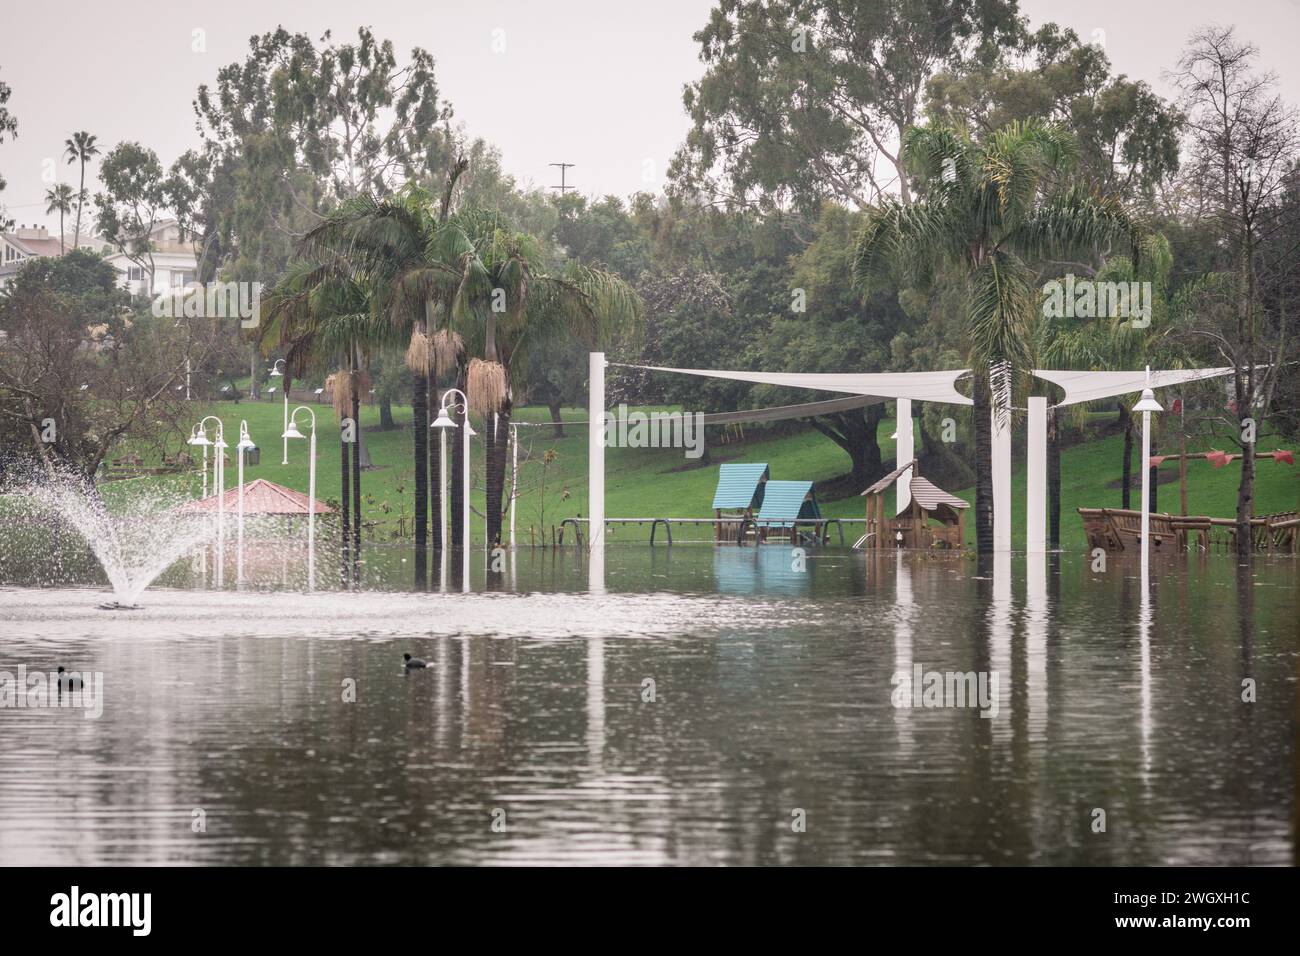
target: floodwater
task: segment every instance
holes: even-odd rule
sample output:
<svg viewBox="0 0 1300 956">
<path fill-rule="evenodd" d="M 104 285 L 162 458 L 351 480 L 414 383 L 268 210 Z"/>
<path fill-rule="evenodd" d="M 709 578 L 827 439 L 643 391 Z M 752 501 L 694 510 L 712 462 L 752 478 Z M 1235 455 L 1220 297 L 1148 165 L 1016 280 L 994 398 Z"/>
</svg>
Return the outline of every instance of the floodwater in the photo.
<svg viewBox="0 0 1300 956">
<path fill-rule="evenodd" d="M 1247 569 L 1222 556 L 1157 561 L 1146 603 L 1135 567 L 1114 559 L 1099 573 L 1083 555 L 1009 556 L 984 567 L 969 559 L 814 551 L 676 545 L 607 547 L 601 576 L 576 551 L 517 553 L 504 573 L 486 577 L 478 554 L 469 594 L 402 591 L 407 553 L 371 548 L 368 591 L 254 589 L 213 591 L 187 569 L 143 593 L 140 611 L 99 611 L 108 594 L 94 578 L 34 588 L 10 560 L 0 581 L 0 672 L 70 670 L 103 675 L 102 713 L 95 720 L 76 708 L 0 707 L 0 864 L 1293 864 L 1296 850 L 1297 566 L 1293 559 L 1260 560 Z M 900 706 L 893 676 L 919 671 L 983 673 L 995 706 Z M 428 660 L 430 668 L 406 672 L 403 651 Z"/>
</svg>

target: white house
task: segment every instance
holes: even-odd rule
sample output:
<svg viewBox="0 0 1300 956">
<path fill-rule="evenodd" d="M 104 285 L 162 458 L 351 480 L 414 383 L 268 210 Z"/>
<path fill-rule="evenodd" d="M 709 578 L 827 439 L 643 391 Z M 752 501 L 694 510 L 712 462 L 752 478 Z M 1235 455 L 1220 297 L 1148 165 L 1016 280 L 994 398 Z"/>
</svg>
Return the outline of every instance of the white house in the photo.
<svg viewBox="0 0 1300 956">
<path fill-rule="evenodd" d="M 154 296 L 197 281 L 197 259 L 193 242 L 183 238 L 176 219 L 165 219 L 156 223 L 151 232 L 151 256 L 136 257 L 144 261 L 135 261 L 114 247 L 109 247 L 103 255 L 121 274 L 123 283 L 133 294 L 147 294 Z M 153 266 L 153 281 L 151 289 L 148 283 L 150 258 Z"/>
<path fill-rule="evenodd" d="M 98 253 L 120 273 L 122 285 L 133 293 L 157 295 L 176 287 L 197 281 L 197 261 L 193 243 L 182 239 L 176 219 L 168 219 L 158 222 L 152 231 L 153 285 L 148 289 L 149 262 L 146 256 L 143 262 L 135 262 L 101 236 L 83 235 L 78 238 L 67 232 L 62 241 L 62 251 L 70 251 L 74 246 Z M 27 259 L 61 255 L 60 237 L 50 235 L 46 227 L 23 225 L 11 232 L 0 233 L 0 288 L 8 286 Z"/>
</svg>

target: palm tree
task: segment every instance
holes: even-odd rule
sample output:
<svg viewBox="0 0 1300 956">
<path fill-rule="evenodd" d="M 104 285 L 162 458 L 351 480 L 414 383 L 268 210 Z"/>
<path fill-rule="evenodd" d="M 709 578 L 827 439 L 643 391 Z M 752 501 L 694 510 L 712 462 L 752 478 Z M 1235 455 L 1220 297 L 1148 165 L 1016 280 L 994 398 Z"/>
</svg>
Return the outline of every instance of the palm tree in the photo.
<svg viewBox="0 0 1300 956">
<path fill-rule="evenodd" d="M 65 153 L 67 164 L 80 163 L 80 174 L 74 237 L 74 245 L 79 241 L 83 206 L 86 197 L 85 182 L 85 171 L 88 160 L 100 152 L 96 144 L 97 136 L 85 131 L 78 131 L 65 141 Z"/>
<path fill-rule="evenodd" d="M 435 517 L 434 542 L 441 542 L 441 489 L 436 487 L 430 503 L 428 475 L 440 467 L 439 450 L 434 446 L 432 464 L 428 432 L 429 388 L 454 365 L 459 348 L 458 341 L 444 329 L 438 330 L 438 312 L 451 276 L 432 255 L 438 247 L 437 233 L 447 216 L 454 184 L 468 166 L 462 159 L 451 168 L 441 202 L 437 206 L 428 191 L 412 182 L 393 196 L 379 199 L 365 194 L 346 200 L 305 237 L 304 250 L 344 257 L 359 275 L 364 275 L 373 292 L 372 310 L 386 321 L 389 334 L 409 341 L 404 360 L 413 377 L 413 439 L 415 459 L 415 579 L 422 583 L 426 578 L 430 504 Z"/>
<path fill-rule="evenodd" d="M 361 466 L 359 408 L 361 394 L 368 386 L 368 360 L 372 348 L 392 343 L 387 329 L 375 319 L 373 289 L 346 261 L 334 259 L 322 262 L 302 261 L 291 264 L 264 302 L 266 317 L 258 332 L 262 346 L 280 349 L 287 360 L 284 388 L 288 389 L 292 377 L 302 377 L 309 369 L 335 369 L 326 380 L 340 425 L 341 496 L 341 581 L 359 582 L 361 545 Z M 352 442 L 344 440 L 345 419 L 351 418 L 355 432 Z"/>
<path fill-rule="evenodd" d="M 45 198 L 48 204 L 46 214 L 53 214 L 56 210 L 59 214 L 60 230 L 60 255 L 64 255 L 64 216 L 70 212 L 73 199 L 73 194 L 70 186 L 65 183 L 60 183 L 46 191 Z"/>
<path fill-rule="evenodd" d="M 641 302 L 632 287 L 613 273 L 572 264 L 554 275 L 547 271 L 540 241 L 530 234 L 516 230 L 504 216 L 494 211 L 468 210 L 451 217 L 438 235 L 437 256 L 450 278 L 441 297 L 448 305 L 443 315 L 465 341 L 467 354 L 478 353 L 464 368 L 470 407 L 483 417 L 487 463 L 486 494 L 487 541 L 491 547 L 500 544 L 504 508 L 505 452 L 517 382 L 524 382 L 530 348 L 561 337 L 575 337 L 593 349 L 621 334 L 636 334 L 642 317 Z"/>
<path fill-rule="evenodd" d="M 1058 185 L 1075 158 L 1075 141 L 1058 125 L 1028 121 L 1012 123 L 977 143 L 964 132 L 938 124 L 908 130 L 903 143 L 903 160 L 916 178 L 918 196 L 911 206 L 890 198 L 872 211 L 855 250 L 854 275 L 865 291 L 891 283 L 899 288 L 926 288 L 939 279 L 959 283 L 967 299 L 965 331 L 973 367 L 976 452 L 976 535 L 979 554 L 993 550 L 990 410 L 991 396 L 990 367 L 1009 367 L 1012 377 L 1031 368 L 1031 328 L 1039 297 L 1026 258 L 1079 251 L 1090 253 L 1118 238 L 1133 240 L 1137 229 L 1116 199 Z"/>
<path fill-rule="evenodd" d="M 1170 334 L 1174 331 L 1166 291 L 1172 264 L 1172 252 L 1167 239 L 1161 233 L 1142 233 L 1136 260 L 1123 256 L 1112 257 L 1094 275 L 1098 282 L 1150 282 L 1152 290 L 1150 322 L 1144 327 L 1135 327 L 1128 317 L 1114 317 L 1109 321 L 1095 321 L 1073 327 L 1044 322 L 1038 326 L 1038 354 L 1048 367 L 1087 370 L 1134 369 L 1146 364 L 1159 364 L 1163 367 L 1181 367 L 1185 357 Z M 1124 433 L 1121 467 L 1121 508 L 1128 509 L 1131 503 L 1134 421 L 1126 398 L 1118 402 L 1119 421 Z M 1085 405 L 1075 411 L 1076 424 L 1083 424 Z M 1054 518 L 1060 513 L 1058 499 L 1050 504 L 1050 513 Z M 1053 455 L 1059 455 L 1059 447 L 1048 451 Z"/>
</svg>

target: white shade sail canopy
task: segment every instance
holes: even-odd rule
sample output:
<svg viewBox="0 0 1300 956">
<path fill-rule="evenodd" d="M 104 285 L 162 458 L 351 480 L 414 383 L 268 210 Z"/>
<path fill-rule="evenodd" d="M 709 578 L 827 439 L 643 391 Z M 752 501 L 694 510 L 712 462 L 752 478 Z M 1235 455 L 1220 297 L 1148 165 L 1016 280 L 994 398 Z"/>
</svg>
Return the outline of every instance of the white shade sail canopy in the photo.
<svg viewBox="0 0 1300 956">
<path fill-rule="evenodd" d="M 1054 383 L 1065 390 L 1065 396 L 1058 406 L 1064 406 L 1142 391 L 1145 387 L 1158 388 L 1218 377 L 1232 373 L 1232 367 L 1202 369 L 1158 370 L 1148 373 L 1144 370 L 1124 371 L 1072 371 L 1034 370 L 1033 375 Z"/>
<path fill-rule="evenodd" d="M 887 373 L 788 373 L 690 369 L 623 364 L 622 367 L 799 388 L 873 396 L 885 399 L 907 399 L 959 405 L 973 405 L 972 399 L 961 394 L 955 387 L 956 380 L 970 371 L 962 369 L 925 372 Z"/>
</svg>

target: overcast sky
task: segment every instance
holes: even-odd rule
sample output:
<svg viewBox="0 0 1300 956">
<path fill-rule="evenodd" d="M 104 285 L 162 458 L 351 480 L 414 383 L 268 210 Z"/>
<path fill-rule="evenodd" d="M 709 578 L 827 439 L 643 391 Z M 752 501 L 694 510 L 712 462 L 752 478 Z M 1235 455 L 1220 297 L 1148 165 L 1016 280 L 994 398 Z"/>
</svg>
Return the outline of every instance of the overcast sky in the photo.
<svg viewBox="0 0 1300 956">
<path fill-rule="evenodd" d="M 0 169 L 9 184 L 2 197 L 11 219 L 57 227 L 57 217 L 45 216 L 43 169 L 54 159 L 58 177 L 76 187 L 76 168 L 60 161 L 63 141 L 74 129 L 95 132 L 104 148 L 133 139 L 154 149 L 166 165 L 197 142 L 191 103 L 198 84 L 212 82 L 219 67 L 244 58 L 249 36 L 283 26 L 317 37 L 329 27 L 338 40 L 350 40 L 363 23 L 403 53 L 418 44 L 435 56 L 439 86 L 470 135 L 483 137 L 502 151 L 505 168 L 523 184 L 549 185 L 559 181 L 549 162 L 575 162 L 568 181 L 585 193 L 626 195 L 662 184 L 644 179 L 647 167 L 659 178 L 687 129 L 680 90 L 702 72 L 692 34 L 706 22 L 711 0 L 465 0 L 392 0 L 285 2 L 279 0 L 63 2 L 13 3 L 0 16 L 0 77 L 14 89 L 8 106 L 20 122 L 18 138 L 0 145 Z M 1148 81 L 1163 94 L 1171 92 L 1160 74 L 1174 65 L 1190 29 L 1208 22 L 1233 23 L 1261 49 L 1261 65 L 1278 73 L 1284 97 L 1300 106 L 1300 60 L 1294 48 L 1300 33 L 1300 0 L 1089 0 L 1021 0 L 1021 10 L 1035 25 L 1051 20 L 1073 27 L 1085 40 L 1102 39 L 1116 71 Z M 192 51 L 194 30 L 204 30 L 205 52 Z M 504 52 L 493 51 L 494 31 L 503 31 Z"/>
</svg>

